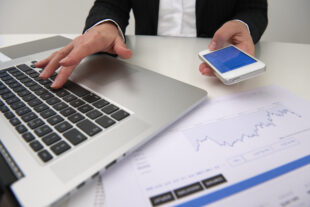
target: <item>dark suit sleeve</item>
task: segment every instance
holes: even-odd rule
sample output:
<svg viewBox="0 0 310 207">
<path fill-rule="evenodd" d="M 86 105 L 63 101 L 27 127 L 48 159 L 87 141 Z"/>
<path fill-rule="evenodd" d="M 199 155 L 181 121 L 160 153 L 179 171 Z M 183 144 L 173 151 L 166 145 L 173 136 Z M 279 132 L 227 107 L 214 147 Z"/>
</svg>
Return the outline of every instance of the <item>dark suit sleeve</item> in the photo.
<svg viewBox="0 0 310 207">
<path fill-rule="evenodd" d="M 236 6 L 234 19 L 238 19 L 248 24 L 251 34 L 254 43 L 257 43 L 260 39 L 267 26 L 268 22 L 267 11 L 268 6 L 267 4 L 267 0 L 238 0 Z"/>
<path fill-rule="evenodd" d="M 120 27 L 124 35 L 129 19 L 129 13 L 131 8 L 130 1 L 128 0 L 96 0 L 89 13 L 88 18 L 87 16 L 85 27 L 83 31 L 84 32 L 91 27 L 100 21 L 106 19 L 111 19 L 115 21 Z"/>
</svg>

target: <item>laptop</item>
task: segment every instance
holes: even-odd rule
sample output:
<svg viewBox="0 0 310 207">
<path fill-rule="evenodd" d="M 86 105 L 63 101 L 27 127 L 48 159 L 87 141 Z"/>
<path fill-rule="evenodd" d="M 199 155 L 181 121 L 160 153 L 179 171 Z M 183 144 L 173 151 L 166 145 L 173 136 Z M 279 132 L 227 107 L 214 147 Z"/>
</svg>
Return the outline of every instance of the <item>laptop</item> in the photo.
<svg viewBox="0 0 310 207">
<path fill-rule="evenodd" d="M 78 66 L 62 89 L 51 91 L 50 86 L 57 74 L 46 80 L 40 80 L 39 76 L 40 70 L 33 65 L 35 61 L 43 59 L 56 50 L 55 45 L 64 45 L 59 44 L 62 38 L 57 37 L 40 41 L 23 47 L 30 48 L 29 55 L 22 56 L 19 54 L 10 61 L 1 63 L 0 68 L 0 126 L 1 130 L 0 143 L 0 151 L 1 181 L 10 191 L 19 205 L 27 207 L 38 207 L 55 205 L 67 196 L 73 193 L 101 172 L 106 170 L 155 136 L 206 99 L 207 92 L 203 90 L 123 61 L 108 55 L 92 55 L 84 59 Z M 40 46 L 45 49 L 34 49 L 33 45 Z M 44 44 L 49 41 L 49 46 L 53 45 L 52 49 Z"/>
</svg>

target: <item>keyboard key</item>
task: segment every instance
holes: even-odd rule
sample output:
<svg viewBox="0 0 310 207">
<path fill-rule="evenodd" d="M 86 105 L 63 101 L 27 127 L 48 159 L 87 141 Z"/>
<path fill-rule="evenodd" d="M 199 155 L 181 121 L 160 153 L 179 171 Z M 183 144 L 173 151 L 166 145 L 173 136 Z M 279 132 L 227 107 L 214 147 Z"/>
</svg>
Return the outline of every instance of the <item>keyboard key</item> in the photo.
<svg viewBox="0 0 310 207">
<path fill-rule="evenodd" d="M 22 102 L 19 101 L 11 105 L 12 109 L 14 109 L 14 110 L 27 106 Z"/>
<path fill-rule="evenodd" d="M 69 102 L 70 102 L 77 99 L 77 97 L 72 94 L 68 95 L 63 98 L 64 101 Z"/>
<path fill-rule="evenodd" d="M 27 78 L 27 76 L 23 74 L 20 74 L 15 76 L 17 78 L 15 79 L 21 80 L 25 78 Z"/>
<path fill-rule="evenodd" d="M 15 118 L 10 119 L 10 123 L 14 126 L 16 126 L 22 123 L 20 121 L 18 118 L 14 117 Z"/>
<path fill-rule="evenodd" d="M 43 94 L 49 92 L 47 90 L 41 87 L 41 88 L 35 91 L 34 91 L 36 95 L 41 96 Z M 39 85 L 38 87 L 40 87 Z"/>
<path fill-rule="evenodd" d="M 24 72 L 29 71 L 30 69 L 30 71 L 34 69 L 31 69 L 28 65 L 24 64 L 20 64 L 22 65 L 15 66 Z"/>
<path fill-rule="evenodd" d="M 57 110 L 58 111 L 60 111 L 68 107 L 68 105 L 63 102 L 59 102 L 61 103 L 58 103 L 54 105 L 53 104 L 53 108 Z"/>
<path fill-rule="evenodd" d="M 105 113 L 108 114 L 110 114 L 118 110 L 119 108 L 116 106 L 112 104 L 110 104 L 106 106 L 101 110 Z"/>
<path fill-rule="evenodd" d="M 55 125 L 59 123 L 64 120 L 61 116 L 57 115 L 52 117 L 51 117 L 47 119 L 48 123 L 52 124 L 50 125 Z"/>
<path fill-rule="evenodd" d="M 87 95 L 82 98 L 89 103 L 92 103 L 101 99 L 100 97 L 95 94 L 91 93 Z"/>
<path fill-rule="evenodd" d="M 94 101 L 93 106 L 95 106 L 97 108 L 101 108 L 109 104 L 109 102 L 103 99 L 100 100 L 95 102 Z"/>
<path fill-rule="evenodd" d="M 51 149 L 53 152 L 54 153 L 57 155 L 59 155 L 63 153 L 71 148 L 65 141 L 61 141 L 57 143 L 51 147 Z"/>
<path fill-rule="evenodd" d="M 86 118 L 85 117 L 79 113 L 76 113 L 72 115 L 67 118 L 73 123 L 77 123 L 77 122 L 82 120 Z"/>
<path fill-rule="evenodd" d="M 55 133 L 51 133 L 46 136 L 42 138 L 42 140 L 47 146 L 48 144 L 48 146 L 53 144 L 62 139 Z"/>
<path fill-rule="evenodd" d="M 85 104 L 85 102 L 79 99 L 72 101 L 70 103 L 71 106 L 77 107 L 81 106 Z"/>
<path fill-rule="evenodd" d="M 71 124 L 66 121 L 62 122 L 56 125 L 55 128 L 57 130 L 62 133 L 63 132 L 73 127 Z"/>
<path fill-rule="evenodd" d="M 40 85 L 36 85 L 32 86 L 29 88 L 31 91 L 44 90 Z"/>
<path fill-rule="evenodd" d="M 7 106 L 3 105 L 4 106 L 0 106 L 0 110 L 3 114 L 4 113 L 10 110 L 9 109 Z"/>
<path fill-rule="evenodd" d="M 11 105 L 15 103 L 20 101 L 19 97 L 18 99 L 14 94 L 12 97 L 6 100 L 7 104 Z"/>
<path fill-rule="evenodd" d="M 25 90 L 17 92 L 18 95 L 22 97 L 29 95 L 31 93 L 29 91 L 25 89 Z"/>
<path fill-rule="evenodd" d="M 85 104 L 79 107 L 78 108 L 79 111 L 83 113 L 85 113 L 93 109 L 93 107 L 92 106 L 88 104 Z"/>
<path fill-rule="evenodd" d="M 42 111 L 40 114 L 42 117 L 46 119 L 56 114 L 56 112 L 51 109 L 49 109 Z"/>
<path fill-rule="evenodd" d="M 41 104 L 36 106 L 35 105 L 34 110 L 39 113 L 45 110 L 49 109 L 49 107 L 45 104 Z"/>
<path fill-rule="evenodd" d="M 7 119 L 13 119 L 11 118 L 15 117 L 14 113 L 13 113 L 10 111 L 9 111 L 5 113 L 4 114 Z"/>
<path fill-rule="evenodd" d="M 33 81 L 29 81 L 24 84 L 24 85 L 28 87 L 29 88 L 35 85 L 36 85 L 38 84 Z"/>
<path fill-rule="evenodd" d="M 18 125 L 14 128 L 21 134 L 27 131 L 27 128 L 22 124 Z"/>
<path fill-rule="evenodd" d="M 123 110 L 120 110 L 116 112 L 111 115 L 111 117 L 112 117 L 118 121 L 119 121 L 129 116 L 129 113 Z"/>
<path fill-rule="evenodd" d="M 39 77 L 39 73 L 35 72 L 34 72 L 30 74 L 28 74 L 28 75 L 33 78 Z"/>
<path fill-rule="evenodd" d="M 36 152 L 42 149 L 43 149 L 43 147 L 41 143 L 39 141 L 35 140 L 36 141 L 32 141 L 30 144 L 30 147 Z"/>
<path fill-rule="evenodd" d="M 27 91 L 27 89 L 26 88 L 22 86 L 18 86 L 18 87 L 13 88 L 14 92 L 18 93 L 18 94 L 23 91 Z"/>
<path fill-rule="evenodd" d="M 67 89 L 74 94 L 79 97 L 82 97 L 90 93 L 91 92 L 81 86 L 69 80 L 68 80 L 64 86 Z"/>
<path fill-rule="evenodd" d="M 106 116 L 103 116 L 96 120 L 96 124 L 97 123 L 103 127 L 103 128 L 107 128 L 111 126 L 116 123 L 115 121 L 110 118 Z"/>
<path fill-rule="evenodd" d="M 2 80 L 6 82 L 6 81 L 10 80 L 14 80 L 13 79 L 10 75 L 6 75 L 6 76 L 1 77 Z"/>
<path fill-rule="evenodd" d="M 71 115 L 75 113 L 77 111 L 73 109 L 74 108 L 68 107 L 59 112 L 62 114 L 62 115 L 66 117 Z"/>
<path fill-rule="evenodd" d="M 2 95 L 2 98 L 5 100 L 7 100 L 13 97 L 15 97 L 15 95 L 11 92 L 9 90 L 9 92 Z"/>
<path fill-rule="evenodd" d="M 101 116 L 102 115 L 104 114 L 99 111 L 95 109 L 91 111 L 86 114 L 86 116 L 87 116 L 91 119 L 95 119 Z"/>
<path fill-rule="evenodd" d="M 46 79 L 41 79 L 37 81 L 42 85 L 44 85 L 52 83 L 50 80 Z"/>
<path fill-rule="evenodd" d="M 44 100 L 50 99 L 50 98 L 54 97 L 54 95 L 48 92 L 44 93 L 39 96 Z"/>
<path fill-rule="evenodd" d="M 65 133 L 64 132 L 64 137 L 68 140 L 74 145 L 76 145 L 86 140 L 87 138 L 80 132 L 76 129 L 72 129 L 70 130 Z"/>
<path fill-rule="evenodd" d="M 39 152 L 38 155 L 40 157 L 42 161 L 46 163 L 47 162 L 53 158 L 53 157 L 47 150 L 43 150 Z"/>
<path fill-rule="evenodd" d="M 37 105 L 44 103 L 43 102 L 37 98 L 35 98 L 31 100 L 27 103 L 32 107 L 33 107 Z"/>
<path fill-rule="evenodd" d="M 21 86 L 18 82 L 14 82 L 14 83 L 9 84 L 9 87 L 14 90 L 14 88 L 20 87 Z"/>
<path fill-rule="evenodd" d="M 28 122 L 38 117 L 37 116 L 35 113 L 31 112 L 26 114 L 25 113 L 22 117 L 22 120 L 26 122 Z"/>
<path fill-rule="evenodd" d="M 0 94 L 1 96 L 5 94 L 10 92 L 10 90 L 6 88 L 5 89 L 1 89 L 0 92 Z"/>
<path fill-rule="evenodd" d="M 32 133 L 28 132 L 27 132 L 22 135 L 25 141 L 28 142 L 29 142 L 35 139 L 34 135 Z"/>
<path fill-rule="evenodd" d="M 36 99 L 36 96 L 32 95 L 34 94 L 29 94 L 31 95 L 25 96 L 24 95 L 23 100 L 29 103 L 31 101 L 34 99 Z"/>
<path fill-rule="evenodd" d="M 33 81 L 32 80 L 32 79 L 28 77 L 24 77 L 26 78 L 20 79 L 21 84 L 22 83 L 25 83 Z"/>
<path fill-rule="evenodd" d="M 91 136 L 93 136 L 103 130 L 89 120 L 87 119 L 86 119 L 82 121 L 77 124 L 78 127 L 84 132 L 88 135 Z"/>
<path fill-rule="evenodd" d="M 60 99 L 56 97 L 52 97 L 52 98 L 46 100 L 46 101 L 49 105 L 53 105 L 60 102 L 61 100 Z"/>
<path fill-rule="evenodd" d="M 43 125 L 45 123 L 39 118 L 32 120 L 28 122 L 28 126 L 32 129 L 34 129 L 38 127 Z"/>
<path fill-rule="evenodd" d="M 35 129 L 34 131 L 37 136 L 41 137 L 51 132 L 52 132 L 52 130 L 49 126 L 45 125 L 44 125 L 42 126 L 41 126 Z"/>
<path fill-rule="evenodd" d="M 63 89 L 60 89 L 56 91 L 56 95 L 60 97 L 62 97 L 66 96 L 70 94 L 67 90 Z"/>
</svg>

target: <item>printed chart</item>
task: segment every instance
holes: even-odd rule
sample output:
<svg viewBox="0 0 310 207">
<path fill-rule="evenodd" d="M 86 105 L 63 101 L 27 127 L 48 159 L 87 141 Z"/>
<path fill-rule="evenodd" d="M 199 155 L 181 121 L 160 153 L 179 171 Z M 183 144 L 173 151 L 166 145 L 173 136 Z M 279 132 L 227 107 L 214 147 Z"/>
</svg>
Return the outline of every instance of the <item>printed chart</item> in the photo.
<svg viewBox="0 0 310 207">
<path fill-rule="evenodd" d="M 106 173 L 102 179 L 107 206 L 124 206 L 129 203 L 134 206 L 226 206 L 232 202 L 237 205 L 244 206 L 280 206 L 287 201 L 299 206 L 310 206 L 310 150 L 310 103 L 279 87 L 272 86 L 208 101 L 200 106 L 159 136 L 154 139 L 144 147 Z"/>
</svg>

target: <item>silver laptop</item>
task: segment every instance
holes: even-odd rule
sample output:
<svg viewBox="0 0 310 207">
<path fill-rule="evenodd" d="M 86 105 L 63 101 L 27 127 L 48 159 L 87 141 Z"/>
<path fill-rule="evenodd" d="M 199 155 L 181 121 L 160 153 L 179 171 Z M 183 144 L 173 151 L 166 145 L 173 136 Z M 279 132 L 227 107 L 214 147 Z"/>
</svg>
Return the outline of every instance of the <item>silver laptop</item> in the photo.
<svg viewBox="0 0 310 207">
<path fill-rule="evenodd" d="M 34 61 L 43 59 L 56 49 L 36 53 L 22 57 L 18 57 L 8 62 L 1 63 L 0 70 L 0 110 L 0 126 L 1 130 L 0 145 L 2 168 L 1 179 L 8 187 L 20 205 L 27 207 L 49 206 L 57 203 L 66 196 L 78 189 L 91 179 L 117 162 L 148 141 L 153 137 L 206 99 L 206 91 L 150 71 L 143 68 L 126 63 L 116 58 L 105 55 L 93 55 L 84 59 L 74 72 L 64 87 L 59 90 L 53 90 L 49 87 L 57 74 L 53 75 L 49 80 L 40 80 L 39 75 L 40 69 L 33 67 Z"/>
</svg>

